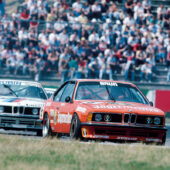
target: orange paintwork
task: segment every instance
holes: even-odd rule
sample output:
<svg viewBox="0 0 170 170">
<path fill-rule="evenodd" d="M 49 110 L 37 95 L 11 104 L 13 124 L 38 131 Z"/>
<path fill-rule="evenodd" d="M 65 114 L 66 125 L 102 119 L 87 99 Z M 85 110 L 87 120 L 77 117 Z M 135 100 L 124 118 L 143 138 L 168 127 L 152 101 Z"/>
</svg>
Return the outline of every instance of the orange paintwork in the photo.
<svg viewBox="0 0 170 170">
<path fill-rule="evenodd" d="M 158 109 L 153 107 L 148 104 L 132 103 L 133 102 L 107 101 L 82 100 L 80 101 L 74 99 L 77 86 L 78 83 L 83 81 L 84 82 L 88 81 L 112 82 L 129 84 L 134 87 L 136 87 L 135 85 L 130 83 L 124 82 L 105 80 L 78 79 L 73 95 L 72 102 L 67 103 L 65 102 L 54 102 L 52 97 L 46 101 L 43 113 L 40 118 L 42 121 L 44 113 L 48 113 L 50 120 L 50 124 L 53 132 L 66 133 L 70 133 L 70 125 L 73 114 L 76 113 L 78 116 L 82 124 L 81 127 L 82 136 L 85 138 L 90 138 L 113 139 L 120 140 L 143 141 L 152 141 L 161 142 L 163 137 L 166 133 L 166 129 L 162 129 L 166 126 L 164 124 L 159 126 L 153 125 L 143 125 L 135 123 L 124 123 L 123 119 L 125 113 L 129 113 L 130 115 L 134 112 L 137 118 L 139 115 L 148 116 L 159 116 L 165 118 L 164 112 Z M 121 114 L 121 122 L 116 123 L 104 122 L 88 121 L 88 115 L 91 113 L 114 113 Z M 144 97 L 147 101 L 149 100 Z M 89 120 L 91 119 L 89 116 Z"/>
</svg>

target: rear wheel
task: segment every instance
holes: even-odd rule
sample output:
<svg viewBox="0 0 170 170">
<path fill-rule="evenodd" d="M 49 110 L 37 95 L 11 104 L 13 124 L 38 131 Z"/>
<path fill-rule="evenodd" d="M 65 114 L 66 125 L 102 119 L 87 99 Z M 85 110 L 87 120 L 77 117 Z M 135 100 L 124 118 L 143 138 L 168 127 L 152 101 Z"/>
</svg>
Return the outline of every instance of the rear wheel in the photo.
<svg viewBox="0 0 170 170">
<path fill-rule="evenodd" d="M 50 124 L 50 120 L 48 115 L 47 112 L 44 116 L 43 122 L 43 126 L 42 135 L 44 137 L 52 136 L 52 133 Z"/>
<path fill-rule="evenodd" d="M 77 115 L 78 114 L 74 114 L 71 122 L 70 131 L 70 136 L 72 139 L 76 139 L 81 138 L 81 128 L 80 121 Z"/>
</svg>

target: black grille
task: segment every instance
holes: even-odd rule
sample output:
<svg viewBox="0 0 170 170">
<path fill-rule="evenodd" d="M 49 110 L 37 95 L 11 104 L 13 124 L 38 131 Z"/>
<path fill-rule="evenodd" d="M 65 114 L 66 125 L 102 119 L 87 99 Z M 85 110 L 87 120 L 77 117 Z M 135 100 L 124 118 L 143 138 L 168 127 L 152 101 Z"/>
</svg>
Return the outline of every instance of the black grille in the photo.
<svg viewBox="0 0 170 170">
<path fill-rule="evenodd" d="M 132 113 L 133 114 L 128 113 L 124 113 L 124 123 L 129 123 L 133 124 L 136 123 L 136 114 Z"/>
<path fill-rule="evenodd" d="M 128 114 L 124 114 L 124 123 L 128 123 L 130 115 Z"/>
<path fill-rule="evenodd" d="M 19 109 L 19 113 L 23 113 L 24 109 L 25 108 L 21 107 Z"/>
<path fill-rule="evenodd" d="M 22 107 L 14 107 L 13 110 L 14 114 L 15 113 L 23 114 L 24 108 Z"/>
<path fill-rule="evenodd" d="M 17 113 L 18 112 L 18 108 L 16 107 L 14 107 L 14 113 Z"/>
<path fill-rule="evenodd" d="M 12 113 L 12 107 L 8 106 L 4 106 L 4 113 Z"/>
<path fill-rule="evenodd" d="M 163 117 L 155 116 L 142 115 L 138 115 L 137 118 L 136 123 L 139 124 L 152 125 L 156 125 L 154 123 L 154 119 L 155 117 L 159 117 L 160 119 L 161 120 L 159 125 L 163 125 L 164 118 Z"/>
<path fill-rule="evenodd" d="M 16 124 L 16 120 L 5 119 L 1 119 L 1 123 L 14 124 Z"/>
<path fill-rule="evenodd" d="M 20 119 L 19 124 L 26 125 L 35 125 L 35 122 L 33 121 L 25 120 L 21 120 Z"/>
<path fill-rule="evenodd" d="M 121 123 L 122 121 L 122 114 L 116 113 L 94 113 L 92 119 L 92 121 L 95 121 L 95 115 L 97 114 L 101 114 L 102 118 L 103 119 L 99 122 L 106 122 L 104 119 L 105 114 L 106 115 L 109 115 L 111 117 L 110 121 L 107 122 L 115 123 Z"/>
<path fill-rule="evenodd" d="M 136 114 L 132 114 L 131 117 L 131 123 L 135 123 L 136 121 Z"/>
</svg>

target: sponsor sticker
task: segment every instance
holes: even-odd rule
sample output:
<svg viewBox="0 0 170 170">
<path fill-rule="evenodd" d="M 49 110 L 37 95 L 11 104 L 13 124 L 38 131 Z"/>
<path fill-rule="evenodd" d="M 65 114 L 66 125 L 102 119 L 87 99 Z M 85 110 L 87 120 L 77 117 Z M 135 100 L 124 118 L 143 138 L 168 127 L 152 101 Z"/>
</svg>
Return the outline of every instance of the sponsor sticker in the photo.
<svg viewBox="0 0 170 170">
<path fill-rule="evenodd" d="M 140 111 L 157 112 L 159 112 L 159 110 L 154 108 L 140 107 L 127 106 L 115 105 L 98 105 L 93 107 L 96 109 L 134 109 Z"/>
<path fill-rule="evenodd" d="M 81 111 L 79 112 L 85 113 L 87 109 L 83 107 L 78 106 L 76 109 L 76 111 Z"/>
<path fill-rule="evenodd" d="M 162 142 L 160 141 L 162 140 L 158 139 L 146 138 L 146 141 L 151 142 Z"/>
<path fill-rule="evenodd" d="M 110 137 L 106 135 L 94 135 L 95 138 L 103 138 L 108 139 Z"/>
<path fill-rule="evenodd" d="M 57 120 L 57 111 L 55 109 L 54 114 L 54 123 L 56 126 Z"/>
<path fill-rule="evenodd" d="M 60 114 L 62 113 L 58 114 L 58 123 L 71 123 L 72 115 L 68 114 L 70 113 L 66 114 Z"/>
<path fill-rule="evenodd" d="M 40 87 L 42 86 L 38 83 L 30 82 L 19 81 L 15 81 L 11 80 L 12 81 L 6 80 L 2 80 L 4 81 L 0 81 L 0 84 L 11 85 L 18 85 L 29 86 L 33 86 Z"/>
<path fill-rule="evenodd" d="M 21 82 L 19 81 L 7 81 L 3 80 L 5 81 L 0 81 L 0 84 L 11 85 L 21 85 Z"/>
<path fill-rule="evenodd" d="M 50 114 L 52 118 L 54 115 L 54 110 L 52 109 L 50 109 Z"/>
<path fill-rule="evenodd" d="M 117 139 L 122 140 L 132 140 L 136 141 L 138 139 L 134 137 L 117 137 Z"/>
<path fill-rule="evenodd" d="M 100 82 L 100 85 L 104 85 L 113 86 L 118 86 L 118 84 L 114 82 Z"/>
</svg>

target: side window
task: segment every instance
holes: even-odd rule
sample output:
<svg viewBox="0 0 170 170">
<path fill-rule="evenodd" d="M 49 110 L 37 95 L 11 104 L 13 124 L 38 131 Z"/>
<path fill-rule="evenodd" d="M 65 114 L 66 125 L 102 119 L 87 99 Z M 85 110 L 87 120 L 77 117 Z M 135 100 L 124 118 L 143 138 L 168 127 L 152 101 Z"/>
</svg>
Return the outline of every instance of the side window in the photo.
<svg viewBox="0 0 170 170">
<path fill-rule="evenodd" d="M 65 102 L 65 98 L 68 96 L 70 96 L 70 98 L 72 98 L 75 86 L 75 84 L 71 83 L 67 85 L 61 97 L 60 102 Z"/>
<path fill-rule="evenodd" d="M 54 102 L 59 102 L 59 101 L 64 90 L 67 85 L 64 85 L 58 92 L 54 97 Z"/>
</svg>

